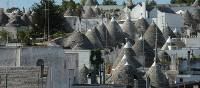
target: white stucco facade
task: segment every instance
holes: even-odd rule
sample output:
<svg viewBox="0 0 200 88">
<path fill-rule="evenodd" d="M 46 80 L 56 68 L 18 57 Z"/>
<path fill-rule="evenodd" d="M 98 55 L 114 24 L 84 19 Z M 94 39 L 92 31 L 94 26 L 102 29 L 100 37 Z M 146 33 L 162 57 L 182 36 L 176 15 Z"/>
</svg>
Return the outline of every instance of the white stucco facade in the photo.
<svg viewBox="0 0 200 88">
<path fill-rule="evenodd" d="M 167 24 L 173 31 L 176 27 L 177 30 L 180 30 L 184 25 L 184 21 L 182 16 L 177 14 L 169 13 L 165 13 L 158 11 L 157 10 L 158 15 L 157 13 L 157 18 L 153 18 L 154 21 L 157 25 L 161 31 L 162 33 L 165 26 L 166 28 Z"/>
<path fill-rule="evenodd" d="M 135 21 L 142 17 L 145 18 L 149 17 L 148 16 L 147 13 L 146 6 L 145 2 L 141 2 L 143 3 L 138 4 L 132 9 L 131 14 L 131 18 L 134 22 Z"/>
</svg>

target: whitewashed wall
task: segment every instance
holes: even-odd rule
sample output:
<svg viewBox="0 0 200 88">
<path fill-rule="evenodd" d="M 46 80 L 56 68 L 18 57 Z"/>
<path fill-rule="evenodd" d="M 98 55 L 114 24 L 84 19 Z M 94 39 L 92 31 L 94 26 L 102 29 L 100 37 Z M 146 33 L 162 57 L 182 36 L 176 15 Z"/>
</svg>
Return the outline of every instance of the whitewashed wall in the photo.
<svg viewBox="0 0 200 88">
<path fill-rule="evenodd" d="M 148 16 L 146 9 L 146 5 L 145 2 L 142 2 L 142 5 L 139 5 L 139 4 L 132 9 L 131 13 L 131 17 L 133 21 L 135 21 L 139 19 L 140 17 L 141 19 L 141 16 L 145 18 L 149 17 Z"/>
<path fill-rule="evenodd" d="M 186 47 L 190 47 L 193 48 L 191 47 L 195 48 L 200 47 L 200 35 L 197 36 L 189 38 L 184 38 L 183 40 L 185 41 L 183 41 L 186 45 Z"/>
<path fill-rule="evenodd" d="M 49 74 L 47 78 L 47 88 L 67 88 L 72 85 L 68 85 L 73 83 L 76 81 L 76 77 L 75 79 L 77 73 L 76 70 L 77 70 L 75 67 L 74 71 L 70 70 L 72 65 L 72 64 L 76 66 L 76 62 L 72 61 L 73 62 L 68 61 L 71 60 L 77 59 L 77 55 L 67 56 L 65 54 L 63 49 L 59 47 L 47 47 L 41 46 L 43 47 L 36 46 L 38 47 L 6 47 L 0 48 L 0 65 L 3 66 L 36 66 L 36 63 L 38 59 L 44 59 L 45 63 L 45 66 L 49 66 Z M 67 80 L 70 79 L 72 80 Z"/>
<path fill-rule="evenodd" d="M 92 51 L 88 50 L 65 50 L 65 54 L 78 54 L 78 66 L 80 70 L 81 66 L 82 68 L 85 63 L 86 67 L 89 67 L 90 65 L 90 61 L 89 63 L 90 57 L 90 52 Z"/>
<path fill-rule="evenodd" d="M 184 26 L 184 21 L 182 16 L 177 14 L 168 13 L 164 13 L 159 11 L 157 12 L 158 14 L 157 15 L 158 17 L 153 19 L 154 21 L 162 32 L 163 32 L 163 28 L 166 27 L 167 24 L 170 28 L 171 27 L 172 30 L 176 29 L 175 28 L 179 30 Z"/>
</svg>

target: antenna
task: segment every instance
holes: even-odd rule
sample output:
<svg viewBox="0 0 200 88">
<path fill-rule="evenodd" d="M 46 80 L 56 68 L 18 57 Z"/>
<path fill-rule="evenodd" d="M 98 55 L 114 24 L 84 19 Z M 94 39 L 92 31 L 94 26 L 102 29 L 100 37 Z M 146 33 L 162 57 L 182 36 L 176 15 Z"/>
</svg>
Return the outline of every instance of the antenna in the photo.
<svg viewBox="0 0 200 88">
<path fill-rule="evenodd" d="M 158 58 L 157 52 L 158 54 L 157 46 L 158 42 L 157 44 L 158 40 L 158 29 L 155 23 L 156 29 L 156 35 L 155 48 L 155 57 L 154 62 L 158 63 L 157 62 L 159 61 L 157 60 Z M 157 14 L 156 22 L 158 22 L 158 16 Z M 157 4 L 156 6 L 156 12 L 157 10 Z"/>
<path fill-rule="evenodd" d="M 50 23 L 49 16 L 50 18 L 49 14 L 50 16 L 49 9 L 49 2 L 47 3 L 48 9 L 48 20 L 47 18 L 48 22 L 48 26 L 47 24 L 48 28 L 48 37 L 47 38 L 49 42 L 50 33 L 50 29 L 49 31 L 50 27 L 49 28 Z"/>
<path fill-rule="evenodd" d="M 46 38 L 46 23 L 47 25 L 46 20 L 47 16 L 46 18 L 47 13 L 46 8 L 47 8 L 46 3 L 47 5 L 47 1 L 43 1 L 45 2 L 45 18 L 44 22 L 45 20 L 44 27 L 44 42 Z"/>
</svg>

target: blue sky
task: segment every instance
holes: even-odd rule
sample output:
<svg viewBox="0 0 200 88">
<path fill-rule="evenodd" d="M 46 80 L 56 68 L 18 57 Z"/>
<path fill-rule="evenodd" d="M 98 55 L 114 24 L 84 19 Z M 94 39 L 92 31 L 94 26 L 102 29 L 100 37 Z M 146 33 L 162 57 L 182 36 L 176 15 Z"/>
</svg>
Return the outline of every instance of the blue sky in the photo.
<svg viewBox="0 0 200 88">
<path fill-rule="evenodd" d="M 0 0 L 0 8 L 16 7 L 22 8 L 23 7 L 27 8 L 26 9 L 31 7 L 33 3 L 36 3 L 40 1 L 41 0 Z M 165 3 L 169 3 L 171 1 L 169 0 L 155 0 L 159 3 L 163 3 L 161 4 Z M 125 0 L 116 0 L 118 4 L 120 4 L 124 1 L 127 1 Z M 146 1 L 144 0 L 133 0 L 135 3 L 143 1 Z M 62 2 L 62 0 L 55 0 L 58 4 Z M 103 0 L 98 0 L 100 4 Z M 77 2 L 80 0 L 75 0 Z"/>
</svg>

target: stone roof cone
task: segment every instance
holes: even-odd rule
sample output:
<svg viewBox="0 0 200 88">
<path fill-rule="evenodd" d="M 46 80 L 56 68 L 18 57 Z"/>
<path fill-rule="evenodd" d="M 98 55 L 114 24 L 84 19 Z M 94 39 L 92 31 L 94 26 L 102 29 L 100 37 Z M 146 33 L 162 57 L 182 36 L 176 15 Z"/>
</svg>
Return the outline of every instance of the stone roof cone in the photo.
<svg viewBox="0 0 200 88">
<path fill-rule="evenodd" d="M 26 25 L 30 25 L 31 23 L 30 18 L 29 20 L 29 15 L 27 13 L 23 14 L 24 15 L 20 18 L 25 22 Z"/>
<path fill-rule="evenodd" d="M 103 46 L 108 47 L 113 46 L 113 41 L 110 35 L 109 34 L 107 27 L 103 24 L 105 23 L 101 23 L 101 24 L 97 26 L 97 30 L 98 30 L 101 36 L 102 40 L 102 42 Z"/>
<path fill-rule="evenodd" d="M 154 88 L 169 88 L 169 82 L 167 78 L 166 77 L 166 76 L 163 72 L 161 68 L 161 64 L 159 62 L 158 57 L 155 57 L 154 62 L 147 72 L 146 75 L 147 78 L 151 80 L 148 80 L 151 82 L 149 82 L 151 87 Z"/>
<path fill-rule="evenodd" d="M 144 54 L 145 60 L 145 65 L 146 67 L 150 67 L 152 65 L 154 57 L 155 57 L 153 48 L 145 41 L 147 40 L 143 40 L 143 37 L 140 37 L 140 39 L 136 41 L 134 45 L 133 44 L 133 49 L 137 56 L 143 56 Z"/>
<path fill-rule="evenodd" d="M 130 62 L 124 61 L 126 62 L 121 62 L 119 66 L 118 67 L 120 68 L 114 69 L 116 70 L 112 73 L 114 73 L 112 77 L 112 79 L 115 84 L 130 85 L 134 86 L 134 79 L 136 79 L 136 76 L 132 73 L 136 73 L 136 71 L 135 66 L 134 68 L 131 64 L 130 66 Z"/>
<path fill-rule="evenodd" d="M 121 34 L 122 36 L 122 30 L 120 26 L 116 21 L 114 17 L 112 17 L 112 18 L 107 27 L 108 27 L 108 31 L 111 37 L 114 42 L 113 43 L 117 44 L 118 42 L 119 44 L 122 39 L 123 41 Z"/>
<path fill-rule="evenodd" d="M 168 53 L 164 51 L 159 51 L 158 56 L 158 57 L 160 61 L 161 62 L 167 64 L 172 61 L 171 60 L 171 59 Z"/>
<path fill-rule="evenodd" d="M 68 10 L 67 8 L 67 11 L 63 14 L 66 16 L 74 16 L 74 13 L 70 7 Z"/>
<path fill-rule="evenodd" d="M 100 7 L 99 9 L 98 5 L 96 5 L 94 11 L 95 15 L 101 15 L 101 12 L 102 14 Z"/>
<path fill-rule="evenodd" d="M 131 56 L 133 57 L 131 58 L 135 58 L 133 56 L 136 56 L 136 55 L 133 49 L 132 50 L 132 45 L 128 40 L 126 37 L 126 43 L 123 47 L 117 58 L 114 63 L 113 67 L 115 68 L 119 63 L 124 55 L 126 54 L 128 57 L 130 55 Z M 136 65 L 136 67 L 137 67 L 137 66 Z"/>
<path fill-rule="evenodd" d="M 103 48 L 103 46 L 100 40 L 95 32 L 95 30 L 91 30 L 91 29 L 87 31 L 86 34 L 85 34 L 90 41 L 93 45 L 95 48 Z"/>
<path fill-rule="evenodd" d="M 166 41 L 168 38 L 168 37 L 175 38 L 176 38 L 176 36 L 168 25 L 167 24 L 165 28 L 164 26 L 163 33 L 163 35 Z"/>
<path fill-rule="evenodd" d="M 200 3 L 199 4 L 200 1 L 199 0 L 195 0 L 195 2 L 191 5 L 194 7 L 199 7 Z"/>
<path fill-rule="evenodd" d="M 127 0 L 126 6 L 130 9 L 132 9 L 134 6 L 133 1 L 131 0 Z"/>
<path fill-rule="evenodd" d="M 183 16 L 184 18 L 184 24 L 190 26 L 192 23 L 193 25 L 193 19 L 191 13 L 187 10 L 186 10 Z"/>
<path fill-rule="evenodd" d="M 88 0 L 85 2 L 85 6 L 95 6 L 96 4 L 95 0 Z"/>
<path fill-rule="evenodd" d="M 87 84 L 88 82 L 88 78 L 87 77 L 89 73 L 89 69 L 87 68 L 85 64 L 84 65 L 80 70 L 79 73 L 79 79 L 80 79 L 79 83 L 82 84 Z"/>
<path fill-rule="evenodd" d="M 65 38 L 64 37 L 63 44 L 65 48 L 78 49 L 93 49 L 94 48 L 93 45 L 87 37 L 82 33 L 78 31 L 77 33 L 76 31 L 72 33 L 69 37 Z"/>
<path fill-rule="evenodd" d="M 22 26 L 26 26 L 26 23 L 22 20 L 20 15 L 16 15 L 12 18 L 11 18 L 8 24 L 6 24 L 6 26 L 17 27 Z"/>
<path fill-rule="evenodd" d="M 194 19 L 198 22 L 200 22 L 200 9 L 196 8 L 198 9 L 193 10 L 195 11 L 193 15 L 193 19 Z"/>
<path fill-rule="evenodd" d="M 171 37 L 168 37 L 168 38 L 165 43 L 161 49 L 162 50 L 170 50 L 169 45 L 171 45 Z"/>
<path fill-rule="evenodd" d="M 128 12 L 127 17 L 127 18 L 125 22 L 123 23 L 122 28 L 123 32 L 127 33 L 129 35 L 129 39 L 133 40 L 137 40 L 136 39 L 137 30 L 134 24 L 131 20 L 130 18 L 130 14 Z"/>
<path fill-rule="evenodd" d="M 7 24 L 9 19 L 9 17 L 2 11 L 4 10 L 0 10 L 0 26 L 3 25 Z"/>
<path fill-rule="evenodd" d="M 141 34 L 141 35 L 145 33 L 149 25 L 147 21 L 142 17 L 136 21 L 135 25 L 139 34 Z"/>
<path fill-rule="evenodd" d="M 176 27 L 173 32 L 176 36 L 178 38 L 182 37 L 181 36 L 181 34 L 180 34 L 178 29 Z"/>
<path fill-rule="evenodd" d="M 146 32 L 144 34 L 144 38 L 151 47 L 154 48 L 155 47 L 156 37 L 156 32 L 157 30 L 158 41 L 157 45 L 158 43 L 158 48 L 160 48 L 164 45 L 165 41 L 165 38 L 164 38 L 162 33 L 155 23 L 153 21 L 152 23 L 148 28 Z"/>
<path fill-rule="evenodd" d="M 141 79 L 143 75 L 143 73 L 136 69 L 138 68 L 136 67 L 140 66 L 142 66 L 138 64 L 138 66 L 137 65 L 137 60 L 134 59 L 131 55 L 125 54 L 124 54 L 119 63 L 116 67 L 113 73 L 112 79 L 113 77 L 113 82 L 116 84 L 129 85 L 134 86 L 134 79 Z M 129 45 L 128 43 L 126 47 L 129 47 Z"/>
<path fill-rule="evenodd" d="M 83 15 L 83 18 L 91 18 L 96 16 L 95 13 L 91 7 L 89 7 L 89 9 L 88 7 Z"/>
<path fill-rule="evenodd" d="M 147 79 L 149 79 L 147 83 L 151 83 L 149 85 L 153 88 L 169 88 L 169 82 L 166 77 L 166 76 L 163 72 L 161 68 L 160 59 L 159 61 L 158 54 L 158 49 L 157 51 L 158 46 L 158 44 L 157 46 L 159 40 L 157 40 L 159 36 L 158 37 L 158 33 L 156 33 L 155 49 L 155 55 L 154 62 L 147 72 L 146 71 L 146 75 L 145 75 Z M 160 29 L 155 29 L 158 30 Z"/>
</svg>

